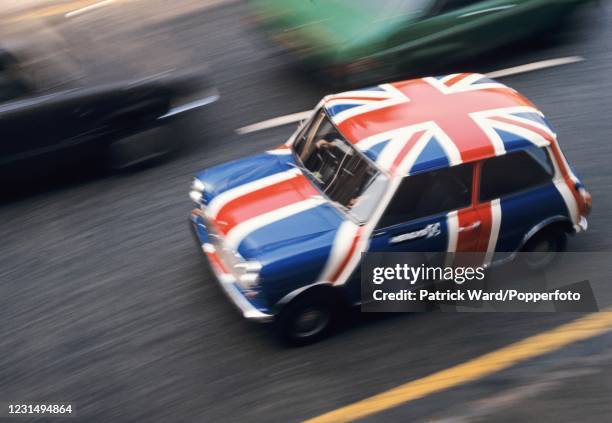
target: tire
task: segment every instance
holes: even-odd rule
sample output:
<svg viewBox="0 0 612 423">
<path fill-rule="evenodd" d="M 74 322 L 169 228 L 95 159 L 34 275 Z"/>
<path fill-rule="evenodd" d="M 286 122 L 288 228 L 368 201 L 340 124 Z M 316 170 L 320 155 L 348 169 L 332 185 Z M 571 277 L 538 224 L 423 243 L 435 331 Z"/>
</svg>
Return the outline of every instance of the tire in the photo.
<svg viewBox="0 0 612 423">
<path fill-rule="evenodd" d="M 559 253 L 564 251 L 567 243 L 567 236 L 564 230 L 559 227 L 553 226 L 542 230 L 529 239 L 521 251 L 522 255 L 522 260 L 527 267 L 532 270 L 541 270 L 549 266 L 557 257 Z"/>
<path fill-rule="evenodd" d="M 171 153 L 176 149 L 173 145 L 169 127 L 155 127 L 134 135 L 126 137 L 114 142 L 108 146 L 106 154 L 106 167 L 110 170 L 116 171 L 130 168 L 155 161 Z"/>
<path fill-rule="evenodd" d="M 283 343 L 293 346 L 300 346 L 314 343 L 326 337 L 329 333 L 333 325 L 335 314 L 335 304 L 332 298 L 327 298 L 319 293 L 315 294 L 306 294 L 297 298 L 290 303 L 282 310 L 276 323 L 276 331 L 277 335 Z"/>
</svg>

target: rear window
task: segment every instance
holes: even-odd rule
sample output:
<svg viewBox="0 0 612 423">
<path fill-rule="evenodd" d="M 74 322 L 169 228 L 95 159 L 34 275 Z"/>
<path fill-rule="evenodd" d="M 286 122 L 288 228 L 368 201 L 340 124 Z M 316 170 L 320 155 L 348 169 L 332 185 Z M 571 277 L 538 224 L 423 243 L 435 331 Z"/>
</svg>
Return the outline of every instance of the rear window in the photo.
<svg viewBox="0 0 612 423">
<path fill-rule="evenodd" d="M 534 146 L 522 151 L 489 159 L 484 162 L 481 170 L 480 197 L 481 202 L 498 198 L 535 187 L 551 181 L 554 171 L 547 150 Z"/>
</svg>

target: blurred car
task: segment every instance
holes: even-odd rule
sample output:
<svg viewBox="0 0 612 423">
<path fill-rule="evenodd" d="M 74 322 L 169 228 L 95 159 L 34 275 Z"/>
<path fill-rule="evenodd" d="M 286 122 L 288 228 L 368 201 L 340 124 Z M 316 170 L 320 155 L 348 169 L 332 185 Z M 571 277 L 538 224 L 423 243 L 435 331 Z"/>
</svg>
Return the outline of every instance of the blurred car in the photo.
<svg viewBox="0 0 612 423">
<path fill-rule="evenodd" d="M 541 112 L 532 103 L 512 89 L 478 74 L 455 74 L 444 77 L 409 80 L 325 97 L 305 124 L 281 147 L 255 156 L 215 166 L 199 173 L 192 185 L 191 197 L 197 204 L 190 217 L 199 243 L 226 293 L 248 319 L 263 321 L 276 320 L 283 337 L 292 342 L 307 342 L 321 337 L 329 327 L 336 298 L 346 299 L 351 305 L 361 302 L 359 268 L 362 251 L 481 252 L 486 265 L 512 259 L 516 251 L 539 251 L 529 266 L 546 266 L 565 245 L 566 234 L 585 230 L 592 199 L 565 160 L 554 133 Z"/>
<path fill-rule="evenodd" d="M 162 156 L 177 147 L 177 138 L 168 125 L 187 113 L 201 108 L 217 100 L 218 94 L 204 70 L 168 70 L 141 76 L 126 75 L 122 78 L 95 78 L 94 72 L 88 73 L 78 66 L 69 67 L 70 55 L 51 47 L 45 56 L 26 50 L 0 48 L 0 131 L 4 138 L 0 146 L 0 171 L 17 171 L 27 173 L 42 166 L 60 167 L 87 158 L 92 158 L 112 168 L 124 168 Z"/>
<path fill-rule="evenodd" d="M 311 1 L 293 0 L 251 0 L 253 20 L 268 32 L 276 43 L 292 53 L 308 66 L 324 73 L 325 79 L 337 83 L 393 76 L 402 68 L 412 69 L 431 64 L 439 65 L 466 58 L 520 39 L 550 31 L 560 24 L 584 0 L 326 0 Z"/>
</svg>

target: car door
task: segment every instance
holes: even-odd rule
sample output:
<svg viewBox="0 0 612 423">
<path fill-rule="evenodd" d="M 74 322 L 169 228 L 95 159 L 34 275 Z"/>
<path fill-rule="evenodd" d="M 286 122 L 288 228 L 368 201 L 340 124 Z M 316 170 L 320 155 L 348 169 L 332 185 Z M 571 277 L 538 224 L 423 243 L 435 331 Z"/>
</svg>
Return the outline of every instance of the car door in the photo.
<svg viewBox="0 0 612 423">
<path fill-rule="evenodd" d="M 475 251 L 478 245 L 478 232 L 480 228 L 479 216 L 472 206 L 473 164 L 465 164 L 458 166 L 432 171 L 407 177 L 403 180 L 374 231 L 370 245 L 370 251 L 385 252 L 435 252 L 454 251 L 458 248 L 463 251 Z"/>
<path fill-rule="evenodd" d="M 79 103 L 72 89 L 50 93 L 39 91 L 36 73 L 29 72 L 28 66 L 24 66 L 7 53 L 0 53 L 0 130 L 3 135 L 3 140 L 0 144 L 0 165 L 12 165 L 17 168 L 23 168 L 23 161 L 38 156 L 49 155 L 60 148 L 62 142 L 81 132 L 83 125 L 79 126 L 83 121 L 78 111 Z M 38 163 L 31 163 L 33 168 L 37 167 Z"/>
<path fill-rule="evenodd" d="M 120 85 L 68 90 L 46 95 L 42 95 L 19 98 L 0 104 L 0 129 L 5 137 L 0 149 L 0 165 L 13 163 L 20 166 L 23 161 L 34 158 L 38 159 L 29 168 L 35 169 L 42 164 L 50 164 L 57 167 L 75 160 L 98 154 L 112 141 L 147 127 L 167 110 L 168 96 L 159 94 L 162 90 L 144 85 L 126 88 Z"/>
<path fill-rule="evenodd" d="M 545 24 L 546 20 L 542 21 L 539 15 L 531 4 L 539 3 L 538 9 L 546 8 L 541 6 L 545 2 L 534 2 L 522 0 L 486 0 L 478 3 L 475 7 L 459 8 L 455 10 L 453 18 L 457 27 L 461 28 L 462 38 L 465 47 L 470 53 L 475 54 L 503 45 L 522 38 L 540 28 Z M 448 0 L 451 4 L 453 0 Z"/>
<path fill-rule="evenodd" d="M 533 146 L 524 150 L 485 160 L 482 164 L 480 172 L 478 203 L 476 207 L 482 221 L 491 227 L 482 237 L 480 247 L 483 251 L 498 252 L 490 260 L 500 260 L 520 248 L 525 237 L 532 229 L 548 219 L 563 217 L 563 212 L 567 208 L 553 181 L 554 170 L 549 151 L 545 148 Z"/>
<path fill-rule="evenodd" d="M 435 59 L 437 64 L 441 59 L 448 61 L 464 57 L 500 44 L 503 35 L 517 31 L 508 29 L 498 25 L 498 18 L 504 18 L 517 2 L 510 2 L 506 0 L 437 0 L 419 21 L 408 24 L 391 37 L 389 43 L 390 49 L 397 58 L 399 62 L 405 65 L 420 64 L 425 64 Z"/>
<path fill-rule="evenodd" d="M 20 98 L 5 102 L 0 107 L 0 128 L 5 138 L 0 153 L 2 164 L 20 163 L 35 157 L 42 158 L 46 157 L 56 159 L 56 153 L 75 144 L 86 129 L 86 122 L 78 116 L 79 101 L 75 98 L 65 98 L 61 93 Z"/>
<path fill-rule="evenodd" d="M 0 142 L 0 166 L 11 161 L 16 156 L 30 149 L 30 143 L 35 143 L 33 136 L 37 127 L 36 122 L 32 120 L 25 114 L 21 113 L 21 109 L 19 106 L 20 101 L 26 93 L 26 86 L 8 70 L 3 68 L 0 62 L 0 131 L 2 134 L 2 139 Z"/>
</svg>

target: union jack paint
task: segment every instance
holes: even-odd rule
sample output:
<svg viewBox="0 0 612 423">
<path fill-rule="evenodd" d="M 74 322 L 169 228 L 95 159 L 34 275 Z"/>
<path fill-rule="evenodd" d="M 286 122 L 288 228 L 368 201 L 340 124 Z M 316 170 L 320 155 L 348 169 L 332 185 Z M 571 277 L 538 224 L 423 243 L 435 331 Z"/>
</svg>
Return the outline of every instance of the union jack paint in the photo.
<svg viewBox="0 0 612 423">
<path fill-rule="evenodd" d="M 191 218 L 205 252 L 227 285 L 235 282 L 237 292 L 249 293 L 250 315 L 272 315 L 278 310 L 277 306 L 311 286 L 325 285 L 339 287 L 351 284 L 359 269 L 361 254 L 367 251 L 420 251 L 481 252 L 485 264 L 495 263 L 497 253 L 511 253 L 521 248 L 529 234 L 546 224 L 561 221 L 576 232 L 585 227 L 587 210 L 586 191 L 569 166 L 558 144 L 556 135 L 540 110 L 515 90 L 479 74 L 460 73 L 398 82 L 326 96 L 318 105 L 306 127 L 321 113 L 331 121 L 342 137 L 370 162 L 384 178 L 385 185 L 366 220 L 357 219 L 330 199 L 314 182 L 293 150 L 299 131 L 281 146 L 258 155 L 223 164 L 200 172 L 196 177 L 204 188 L 198 210 Z M 422 216 L 385 231 L 378 225 L 403 181 L 415 175 L 467 164 L 473 169 L 471 204 L 433 216 Z M 481 166 L 489 159 L 539 148 L 550 158 L 551 176 L 548 182 L 521 193 L 480 201 Z M 256 287 L 243 285 L 232 268 L 236 263 L 257 263 Z M 231 263 L 223 263 L 222 249 L 232 253 Z"/>
</svg>

